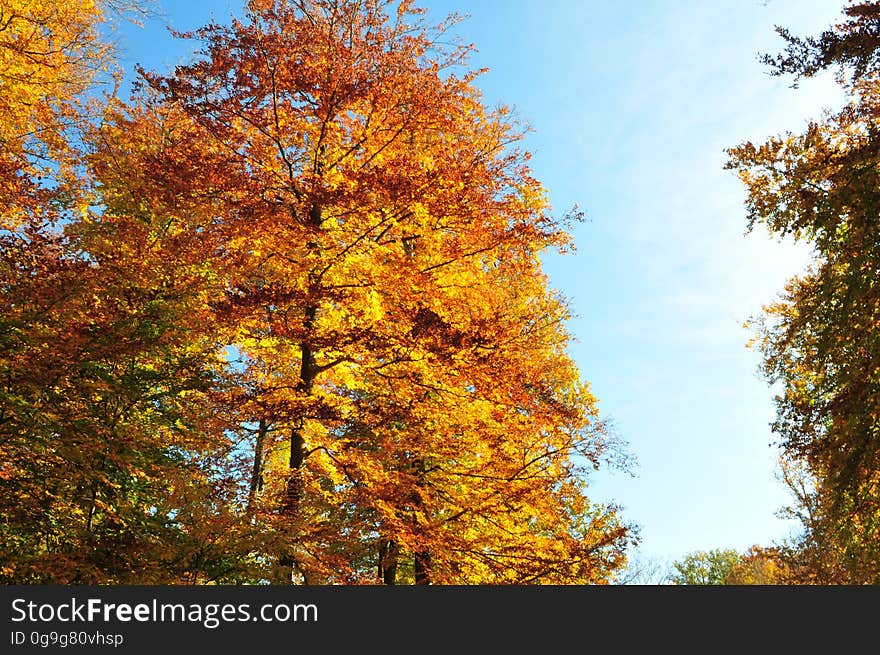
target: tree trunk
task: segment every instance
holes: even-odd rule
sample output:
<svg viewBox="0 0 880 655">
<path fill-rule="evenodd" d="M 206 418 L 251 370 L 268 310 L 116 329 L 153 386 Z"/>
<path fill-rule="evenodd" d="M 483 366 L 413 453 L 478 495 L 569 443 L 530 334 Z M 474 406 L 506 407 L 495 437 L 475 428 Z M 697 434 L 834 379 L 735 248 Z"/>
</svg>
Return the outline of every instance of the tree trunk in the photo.
<svg viewBox="0 0 880 655">
<path fill-rule="evenodd" d="M 285 497 L 282 504 L 284 513 L 297 515 L 303 492 L 302 468 L 306 451 L 303 433 L 304 417 L 300 417 L 296 427 L 291 429 L 290 440 L 289 470 Z M 314 362 L 314 355 L 309 344 L 305 341 L 300 344 L 301 364 L 300 381 L 297 389 L 306 396 L 311 395 L 316 375 L 316 368 Z M 305 316 L 304 327 L 307 335 L 311 330 L 317 313 L 317 306 L 310 305 L 305 308 Z"/>
<path fill-rule="evenodd" d="M 431 565 L 432 557 L 429 549 L 425 548 L 414 552 L 414 577 L 416 585 L 426 585 L 431 584 Z M 414 461 L 414 467 L 417 480 L 416 484 L 417 489 L 413 499 L 413 503 L 414 507 L 421 509 L 424 503 L 423 498 L 423 490 L 425 486 L 425 467 L 424 460 L 420 457 Z"/>
<path fill-rule="evenodd" d="M 377 573 L 380 582 L 385 585 L 395 585 L 396 581 L 399 552 L 399 544 L 393 540 L 384 538 L 379 541 L 378 556 L 378 568 Z"/>
<path fill-rule="evenodd" d="M 254 449 L 254 458 L 250 482 L 247 506 L 246 511 L 248 515 L 253 511 L 253 507 L 257 494 L 261 491 L 263 482 L 262 470 L 264 446 L 269 427 L 267 421 L 261 418 L 259 422 Z"/>
<path fill-rule="evenodd" d="M 414 554 L 415 585 L 427 585 L 431 584 L 431 554 L 429 550 L 422 550 L 415 553 Z"/>
<path fill-rule="evenodd" d="M 288 474 L 284 496 L 281 505 L 282 513 L 295 518 L 299 513 L 304 492 L 303 465 L 307 453 L 304 434 L 305 416 L 300 416 L 291 430 L 290 437 L 290 450 Z M 310 341 L 319 305 L 313 300 L 317 295 L 312 285 L 318 284 L 310 276 L 309 301 L 304 310 L 303 337 L 300 346 L 301 368 L 297 390 L 306 397 L 311 395 L 318 370 L 315 364 L 315 357 Z M 314 228 L 319 229 L 323 220 L 321 205 L 315 201 L 309 210 L 308 219 Z M 285 570 L 288 580 L 293 578 L 294 561 L 292 555 L 288 552 L 279 557 L 279 564 L 290 569 Z M 318 247 L 316 241 L 310 241 L 307 245 L 313 252 Z M 306 572 L 300 568 L 304 583 L 309 584 Z"/>
</svg>

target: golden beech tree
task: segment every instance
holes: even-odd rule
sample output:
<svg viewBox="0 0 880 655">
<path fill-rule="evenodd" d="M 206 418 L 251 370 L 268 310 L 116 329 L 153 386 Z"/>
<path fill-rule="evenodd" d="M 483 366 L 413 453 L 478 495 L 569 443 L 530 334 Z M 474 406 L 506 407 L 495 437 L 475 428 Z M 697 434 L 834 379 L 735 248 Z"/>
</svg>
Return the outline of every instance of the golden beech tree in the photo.
<svg viewBox="0 0 880 655">
<path fill-rule="evenodd" d="M 566 353 L 565 306 L 548 288 L 537 256 L 543 249 L 568 245 L 564 225 L 550 213 L 544 190 L 527 170 L 528 155 L 514 146 L 523 134 L 505 108 L 487 111 L 464 64 L 467 48 L 441 46 L 450 23 L 430 28 L 407 3 L 253 1 L 243 19 L 228 26 L 213 24 L 186 36 L 203 41 L 202 56 L 166 76 L 143 71 L 142 103 L 181 122 L 171 153 L 175 175 L 156 180 L 151 166 L 133 166 L 171 197 L 202 198 L 217 205 L 215 230 L 224 237 L 212 257 L 222 258 L 227 287 L 214 304 L 218 323 L 228 330 L 240 380 L 237 397 L 243 421 L 238 430 L 254 435 L 248 513 L 271 526 L 281 541 L 274 555 L 280 578 L 306 581 L 521 582 L 594 582 L 606 580 L 622 562 L 628 532 L 612 507 L 594 506 L 586 500 L 579 463 L 597 464 L 606 445 L 594 401 Z"/>
</svg>

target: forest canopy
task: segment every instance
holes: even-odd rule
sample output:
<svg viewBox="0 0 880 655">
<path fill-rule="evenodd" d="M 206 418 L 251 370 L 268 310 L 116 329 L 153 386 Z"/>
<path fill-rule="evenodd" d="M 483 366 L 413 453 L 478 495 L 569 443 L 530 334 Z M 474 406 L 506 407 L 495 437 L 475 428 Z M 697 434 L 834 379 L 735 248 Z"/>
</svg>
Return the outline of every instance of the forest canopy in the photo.
<svg viewBox="0 0 880 655">
<path fill-rule="evenodd" d="M 571 304 L 550 284 L 543 257 L 572 250 L 580 209 L 559 213 L 532 167 L 526 124 L 509 106 L 486 103 L 472 47 L 457 40 L 458 15 L 437 21 L 410 0 L 248 0 L 236 16 L 172 35 L 192 53 L 172 67 L 125 67 L 116 47 L 121 23 L 146 15 L 137 0 L 0 0 L 0 584 L 493 584 L 879 584 L 880 571 L 880 0 L 846 0 L 840 21 L 809 37 L 779 26 L 780 51 L 759 56 L 769 73 L 797 85 L 827 72 L 843 93 L 842 107 L 817 113 L 803 129 L 729 147 L 726 166 L 743 184 L 746 227 L 807 245 L 812 261 L 748 324 L 764 377 L 774 391 L 779 476 L 792 498 L 780 516 L 797 521 L 797 531 L 779 543 L 692 551 L 669 567 L 637 556 L 638 527 L 590 488 L 596 471 L 628 465 L 624 450 L 572 355 Z M 700 399 L 660 393 L 676 379 L 663 371 L 641 386 L 629 385 L 630 404 L 651 407 L 650 422 Z M 722 444 L 709 419 L 671 424 L 712 426 L 684 437 Z M 705 300 L 682 287 L 664 307 L 688 308 Z M 637 344 L 609 369 L 635 377 L 624 364 L 651 354 Z M 668 184 L 672 210 L 692 211 L 680 186 Z M 698 347 L 678 334 L 685 349 L 664 360 L 671 369 Z M 662 460 L 698 470 L 690 453 Z M 730 385 L 700 397 L 729 402 Z M 655 172 L 681 155 L 644 149 L 662 160 Z M 635 217 L 626 216 L 625 240 L 638 231 Z M 676 237 L 651 225 L 651 239 Z M 726 421 L 740 439 L 740 417 Z M 717 348 L 718 324 L 705 331 Z M 675 447 L 661 430 L 658 448 Z"/>
</svg>

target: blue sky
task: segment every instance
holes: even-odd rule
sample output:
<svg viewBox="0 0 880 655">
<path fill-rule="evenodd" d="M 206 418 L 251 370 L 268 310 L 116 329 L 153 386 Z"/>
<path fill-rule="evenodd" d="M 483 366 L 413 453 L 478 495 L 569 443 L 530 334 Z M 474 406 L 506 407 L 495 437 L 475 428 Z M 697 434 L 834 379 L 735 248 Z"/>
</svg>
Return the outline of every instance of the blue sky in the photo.
<svg viewBox="0 0 880 655">
<path fill-rule="evenodd" d="M 778 23 L 802 34 L 815 34 L 839 18 L 841 2 L 830 0 L 643 0 L 621 3 L 604 0 L 422 0 L 431 17 L 439 20 L 454 11 L 470 17 L 455 29 L 460 37 L 478 47 L 471 64 L 491 69 L 478 81 L 488 104 L 509 103 L 533 128 L 524 145 L 534 153 L 533 167 L 560 213 L 578 203 L 589 219 L 575 228 L 576 253 L 545 258 L 551 283 L 570 299 L 575 318 L 568 326 L 576 341 L 570 349 L 601 405 L 638 461 L 636 476 L 601 472 L 592 480 L 593 497 L 622 504 L 626 517 L 641 527 L 640 557 L 670 561 L 694 550 L 768 544 L 785 536 L 791 527 L 774 514 L 789 498 L 775 476 L 772 392 L 757 372 L 759 356 L 744 346 L 749 336 L 742 323 L 775 297 L 788 277 L 802 269 L 810 256 L 805 245 L 778 242 L 761 230 L 745 235 L 744 188 L 724 166 L 724 148 L 786 130 L 801 131 L 808 118 L 839 104 L 841 97 L 829 75 L 789 89 L 789 80 L 771 77 L 757 59 L 758 52 L 776 52 L 781 42 L 772 29 Z M 120 37 L 125 63 L 160 69 L 175 65 L 193 46 L 170 39 L 163 25 L 193 29 L 212 15 L 224 21 L 237 0 L 158 0 L 165 18 L 148 20 L 142 29 L 124 25 Z"/>
</svg>

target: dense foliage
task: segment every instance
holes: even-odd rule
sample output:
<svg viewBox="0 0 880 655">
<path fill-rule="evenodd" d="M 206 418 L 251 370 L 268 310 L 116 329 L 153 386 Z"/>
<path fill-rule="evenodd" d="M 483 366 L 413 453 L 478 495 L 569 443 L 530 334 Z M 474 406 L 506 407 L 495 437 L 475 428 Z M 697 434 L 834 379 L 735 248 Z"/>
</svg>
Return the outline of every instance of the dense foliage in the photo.
<svg viewBox="0 0 880 655">
<path fill-rule="evenodd" d="M 96 87 L 114 62 L 98 31 L 108 6 L 87 0 L 65 3 L 4 0 L 0 4 L 0 137 L 4 143 L 0 172 L 2 311 L 0 324 L 0 576 L 6 582 L 601 583 L 622 566 L 630 532 L 614 508 L 589 502 L 584 475 L 609 453 L 594 399 L 567 353 L 566 308 L 542 274 L 539 252 L 568 245 L 565 221 L 554 216 L 517 143 L 523 134 L 507 109 L 487 110 L 466 66 L 467 48 L 448 45 L 448 23 L 432 27 L 408 3 L 251 0 L 242 19 L 179 36 L 201 42 L 201 54 L 168 74 L 141 70 L 138 90 L 129 102 Z"/>
</svg>

